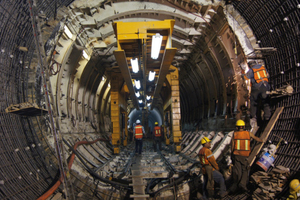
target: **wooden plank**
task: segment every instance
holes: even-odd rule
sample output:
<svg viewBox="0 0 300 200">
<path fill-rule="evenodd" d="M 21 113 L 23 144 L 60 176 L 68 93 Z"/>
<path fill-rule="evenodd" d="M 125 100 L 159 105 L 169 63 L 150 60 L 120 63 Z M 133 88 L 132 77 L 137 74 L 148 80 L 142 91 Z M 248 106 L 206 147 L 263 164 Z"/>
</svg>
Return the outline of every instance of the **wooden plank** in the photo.
<svg viewBox="0 0 300 200">
<path fill-rule="evenodd" d="M 48 113 L 48 110 L 47 110 L 43 108 L 39 108 L 37 104 L 36 103 L 24 102 L 23 103 L 12 105 L 11 105 L 5 109 L 6 113 L 12 113 L 20 115 L 31 116 L 40 116 Z"/>
<path fill-rule="evenodd" d="M 274 126 L 278 119 L 284 108 L 285 107 L 278 107 L 275 111 L 266 127 L 263 132 L 259 139 L 261 139 L 265 141 L 268 137 Z M 256 158 L 257 155 L 260 151 L 264 144 L 265 143 L 259 143 L 255 145 L 249 157 L 248 156 L 248 160 L 250 164 L 251 167 L 253 163 Z"/>
</svg>

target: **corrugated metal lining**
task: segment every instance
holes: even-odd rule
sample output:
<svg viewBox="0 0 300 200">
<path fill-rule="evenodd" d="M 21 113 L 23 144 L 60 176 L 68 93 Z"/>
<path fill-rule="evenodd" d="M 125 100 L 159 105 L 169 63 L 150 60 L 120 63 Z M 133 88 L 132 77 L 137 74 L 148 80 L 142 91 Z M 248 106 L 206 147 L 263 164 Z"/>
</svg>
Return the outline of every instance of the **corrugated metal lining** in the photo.
<svg viewBox="0 0 300 200">
<path fill-rule="evenodd" d="M 274 165 L 283 165 L 290 168 L 292 173 L 299 171 L 300 165 L 300 160 L 299 156 L 300 150 L 300 138 L 299 134 L 300 126 L 300 106 L 299 102 L 300 94 L 300 48 L 299 50 L 300 42 L 299 26 L 300 10 L 297 6 L 300 2 L 295 0 L 279 1 L 275 0 L 273 1 L 246 1 L 234 2 L 234 6 L 246 20 L 251 27 L 258 41 L 260 41 L 260 47 L 273 47 L 277 48 L 277 52 L 267 55 L 265 60 L 266 66 L 270 74 L 270 82 L 273 89 L 278 88 L 288 83 L 292 85 L 295 91 L 293 95 L 285 98 L 273 100 L 273 108 L 277 107 L 284 106 L 285 108 L 274 128 L 269 138 L 276 143 L 280 140 L 277 136 L 282 137 L 290 143 L 285 146 L 280 146 L 277 152 L 278 156 L 275 160 Z"/>
<path fill-rule="evenodd" d="M 0 1 L 0 70 L 1 74 L 0 83 L 1 87 L 0 94 L 0 103 L 1 107 L 0 114 L 0 156 L 1 160 L 0 167 L 0 179 L 1 183 L 0 194 L 0 199 L 34 199 L 41 195 L 50 185 L 58 169 L 53 162 L 54 156 L 50 154 L 46 155 L 41 145 L 41 141 L 46 141 L 45 138 L 38 138 L 44 136 L 41 134 L 41 120 L 47 121 L 42 118 L 28 117 L 5 113 L 5 108 L 12 104 L 28 101 L 32 102 L 35 100 L 27 97 L 34 97 L 35 91 L 35 82 L 28 80 L 29 74 L 35 71 L 29 69 L 35 47 L 32 31 L 27 1 Z M 54 5 L 51 0 L 47 2 L 43 1 L 39 6 L 44 9 L 45 14 L 49 16 L 53 16 Z M 23 49 L 18 47 L 27 47 L 28 51 Z"/>
</svg>

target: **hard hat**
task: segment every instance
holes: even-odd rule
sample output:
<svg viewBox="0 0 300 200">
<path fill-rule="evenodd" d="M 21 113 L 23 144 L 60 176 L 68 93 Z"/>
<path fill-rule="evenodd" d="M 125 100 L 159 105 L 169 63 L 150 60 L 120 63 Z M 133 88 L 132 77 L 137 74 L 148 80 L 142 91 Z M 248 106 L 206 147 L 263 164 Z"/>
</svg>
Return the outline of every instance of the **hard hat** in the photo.
<svg viewBox="0 0 300 200">
<path fill-rule="evenodd" d="M 298 192 L 300 189 L 300 183 L 298 179 L 294 179 L 290 182 L 289 187 L 290 185 L 290 192 L 294 191 Z"/>
<path fill-rule="evenodd" d="M 203 137 L 201 140 L 201 143 L 202 145 L 207 143 L 212 141 L 207 137 Z"/>
<path fill-rule="evenodd" d="M 155 122 L 155 125 L 158 125 L 158 122 Z"/>
<path fill-rule="evenodd" d="M 256 61 L 250 60 L 252 61 L 250 61 L 247 63 L 249 67 L 251 67 L 257 64 Z"/>
<path fill-rule="evenodd" d="M 136 124 L 140 124 L 141 123 L 139 119 L 137 121 L 136 119 Z"/>
<path fill-rule="evenodd" d="M 245 126 L 245 122 L 243 120 L 239 120 L 236 122 L 236 126 Z"/>
</svg>

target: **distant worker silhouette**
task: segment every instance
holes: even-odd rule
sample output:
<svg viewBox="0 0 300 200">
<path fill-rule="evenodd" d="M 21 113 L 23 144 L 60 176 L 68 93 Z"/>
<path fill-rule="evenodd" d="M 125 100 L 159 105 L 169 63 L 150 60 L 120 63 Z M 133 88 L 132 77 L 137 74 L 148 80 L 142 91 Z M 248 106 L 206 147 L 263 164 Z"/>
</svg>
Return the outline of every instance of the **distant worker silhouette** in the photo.
<svg viewBox="0 0 300 200">
<path fill-rule="evenodd" d="M 161 151 L 162 147 L 161 141 L 162 139 L 162 133 L 161 128 L 162 127 L 158 126 L 158 122 L 155 122 L 155 125 L 153 131 L 154 138 L 155 144 L 155 148 L 157 152 L 158 150 Z"/>
<path fill-rule="evenodd" d="M 142 153 L 143 141 L 143 136 L 145 133 L 144 127 L 139 123 L 141 123 L 140 120 L 136 120 L 136 125 L 133 130 L 134 137 L 135 139 L 135 152 L 136 154 L 140 154 Z"/>
</svg>

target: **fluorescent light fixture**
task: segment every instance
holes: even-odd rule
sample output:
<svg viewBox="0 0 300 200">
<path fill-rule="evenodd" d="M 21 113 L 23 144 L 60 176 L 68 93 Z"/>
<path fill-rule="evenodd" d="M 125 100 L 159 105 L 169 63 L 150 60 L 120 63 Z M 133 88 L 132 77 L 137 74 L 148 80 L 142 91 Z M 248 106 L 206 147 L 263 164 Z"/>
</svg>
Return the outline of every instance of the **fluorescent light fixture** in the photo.
<svg viewBox="0 0 300 200">
<path fill-rule="evenodd" d="M 140 93 L 138 92 L 135 93 L 136 97 L 140 97 Z"/>
<path fill-rule="evenodd" d="M 144 101 L 140 100 L 137 102 L 141 103 Z"/>
<path fill-rule="evenodd" d="M 89 57 L 85 50 L 82 51 L 83 56 L 85 59 L 89 59 Z"/>
<path fill-rule="evenodd" d="M 150 71 L 149 72 L 148 80 L 151 81 L 153 81 L 155 77 L 155 73 L 156 74 L 154 70 L 154 72 Z"/>
<path fill-rule="evenodd" d="M 73 35 L 67 26 L 65 25 L 64 27 L 64 31 L 69 38 L 70 40 L 73 36 Z"/>
<path fill-rule="evenodd" d="M 151 58 L 153 59 L 157 59 L 158 58 L 161 47 L 162 40 L 162 36 L 158 33 L 155 34 L 157 35 L 153 35 L 152 38 L 151 54 Z"/>
<path fill-rule="evenodd" d="M 140 81 L 141 80 L 135 80 L 135 85 L 137 89 L 140 89 L 141 88 Z"/>
<path fill-rule="evenodd" d="M 137 58 L 129 60 L 131 61 L 132 70 L 135 74 L 136 73 L 139 71 L 138 59 Z"/>
<path fill-rule="evenodd" d="M 146 99 L 149 100 L 150 100 L 151 96 L 148 96 L 147 94 Z"/>
<path fill-rule="evenodd" d="M 151 104 L 149 103 L 147 105 L 149 108 Z"/>
</svg>

